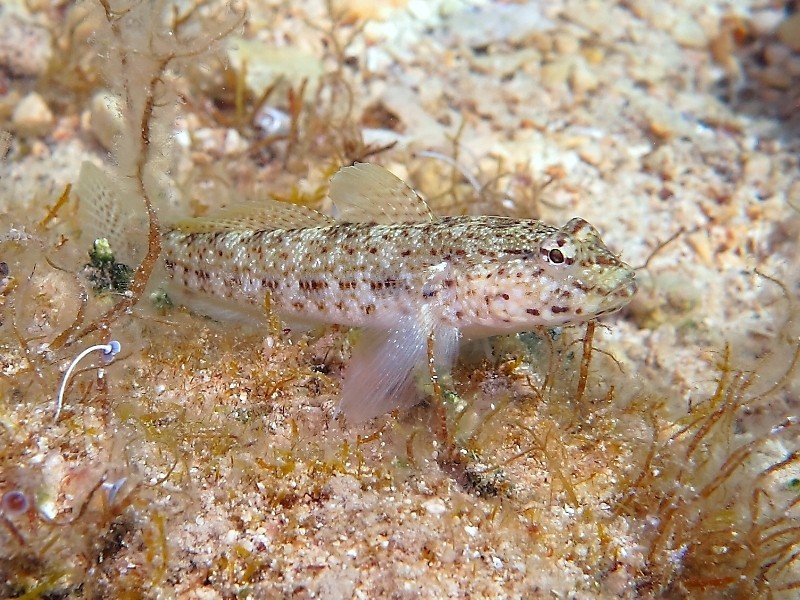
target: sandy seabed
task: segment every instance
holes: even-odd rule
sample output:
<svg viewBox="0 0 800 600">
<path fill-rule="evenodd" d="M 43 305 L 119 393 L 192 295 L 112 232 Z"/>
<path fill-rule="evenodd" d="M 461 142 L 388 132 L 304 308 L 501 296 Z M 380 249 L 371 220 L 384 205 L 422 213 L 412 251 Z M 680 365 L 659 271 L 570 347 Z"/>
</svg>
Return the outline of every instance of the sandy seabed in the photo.
<svg viewBox="0 0 800 600">
<path fill-rule="evenodd" d="M 0 127 L 13 135 L 0 170 L 0 540 L 0 597 L 49 598 L 792 598 L 800 584 L 797 555 L 800 481 L 797 378 L 800 193 L 800 15 L 793 2 L 599 1 L 512 2 L 460 1 L 249 2 L 247 21 L 209 51 L 170 69 L 165 80 L 178 99 L 159 157 L 164 195 L 158 214 L 201 214 L 237 198 L 274 197 L 325 206 L 325 182 L 336 167 L 356 159 L 378 161 L 412 184 L 438 213 L 501 214 L 563 224 L 577 214 L 592 223 L 612 250 L 639 269 L 640 291 L 630 305 L 598 326 L 588 362 L 584 326 L 494 341 L 492 353 L 468 348 L 445 387 L 451 439 L 442 439 L 431 402 L 353 429 L 331 419 L 354 334 L 336 327 L 290 336 L 277 329 L 216 322 L 146 300 L 102 331 L 66 346 L 60 333 L 112 306 L 115 297 L 95 298 L 78 272 L 87 259 L 75 195 L 61 195 L 87 159 L 103 166 L 121 153 L 114 83 L 100 74 L 108 53 L 96 30 L 99 7 L 89 0 L 78 5 L 8 2 L 0 10 Z M 74 375 L 58 422 L 53 419 L 60 378 L 78 351 L 114 337 L 122 348 L 110 365 L 93 353 Z M 129 250 L 141 257 L 148 238 L 133 227 Z M 452 440 L 458 460 L 443 458 Z"/>
</svg>

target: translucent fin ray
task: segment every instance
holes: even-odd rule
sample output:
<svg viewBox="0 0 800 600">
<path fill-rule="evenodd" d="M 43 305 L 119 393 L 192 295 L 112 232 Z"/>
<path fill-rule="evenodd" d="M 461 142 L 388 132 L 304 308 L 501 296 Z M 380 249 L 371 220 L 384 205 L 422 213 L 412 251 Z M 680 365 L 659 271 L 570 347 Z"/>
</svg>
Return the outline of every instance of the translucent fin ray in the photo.
<svg viewBox="0 0 800 600">
<path fill-rule="evenodd" d="M 206 232 L 252 230 L 256 231 L 281 229 L 288 230 L 336 224 L 334 220 L 318 212 L 303 206 L 270 200 L 240 203 L 223 209 L 211 215 L 178 221 L 172 225 L 172 228 L 188 233 L 199 233 Z"/>
<path fill-rule="evenodd" d="M 426 203 L 403 181 L 379 165 L 368 163 L 357 163 L 356 165 L 342 168 L 332 178 L 329 193 L 330 198 L 338 211 L 337 220 L 344 222 L 371 222 L 383 224 L 410 222 L 427 222 L 437 220 Z"/>
<path fill-rule="evenodd" d="M 82 230 L 81 235 L 82 243 L 88 250 L 96 239 L 107 239 L 117 261 L 133 266 L 140 264 L 146 253 L 148 237 L 148 228 L 147 217 L 143 201 L 125 188 L 123 181 L 115 181 L 107 172 L 86 160 L 82 165 L 75 188 L 75 193 L 79 200 L 78 216 Z"/>
<path fill-rule="evenodd" d="M 344 378 L 341 401 L 337 410 L 351 423 L 360 423 L 397 409 L 410 407 L 420 398 L 414 384 L 414 375 L 420 371 L 427 372 L 429 336 L 434 335 L 434 362 L 438 368 L 449 370 L 456 352 L 458 341 L 458 331 L 454 328 L 437 327 L 433 319 L 418 315 L 409 315 L 401 318 L 395 328 L 388 330 L 364 329 L 355 347 Z"/>
</svg>

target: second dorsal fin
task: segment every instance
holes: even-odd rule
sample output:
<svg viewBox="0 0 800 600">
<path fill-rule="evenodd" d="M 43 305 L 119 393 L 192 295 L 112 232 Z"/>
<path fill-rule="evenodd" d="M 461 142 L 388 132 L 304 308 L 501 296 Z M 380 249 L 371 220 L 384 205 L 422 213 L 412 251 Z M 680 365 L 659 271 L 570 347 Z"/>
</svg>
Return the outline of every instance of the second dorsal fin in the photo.
<svg viewBox="0 0 800 600">
<path fill-rule="evenodd" d="M 246 202 L 233 205 L 208 216 L 194 218 L 182 220 L 173 224 L 172 228 L 188 233 L 195 233 L 221 231 L 295 229 L 330 225 L 336 223 L 333 219 L 306 207 L 272 200 L 262 200 L 257 202 Z"/>
<path fill-rule="evenodd" d="M 432 221 L 436 219 L 425 202 L 403 181 L 381 166 L 370 163 L 358 163 L 339 170 L 331 180 L 329 195 L 338 212 L 337 220 L 344 222 L 374 222 L 384 224 Z"/>
</svg>

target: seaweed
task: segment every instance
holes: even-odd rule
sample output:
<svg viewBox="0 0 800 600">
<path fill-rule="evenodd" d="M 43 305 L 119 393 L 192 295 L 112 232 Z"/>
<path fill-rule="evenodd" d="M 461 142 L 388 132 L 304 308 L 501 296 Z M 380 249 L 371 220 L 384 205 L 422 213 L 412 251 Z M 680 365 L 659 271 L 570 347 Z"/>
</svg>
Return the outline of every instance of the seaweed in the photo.
<svg viewBox="0 0 800 600">
<path fill-rule="evenodd" d="M 162 192 L 159 182 L 167 147 L 168 135 L 162 124 L 171 117 L 175 96 L 174 90 L 168 83 L 171 75 L 181 64 L 206 52 L 208 48 L 228 35 L 243 22 L 245 14 L 243 10 L 226 15 L 227 7 L 205 14 L 206 2 L 191 5 L 182 14 L 178 6 L 166 0 L 152 3 L 132 2 L 112 3 L 108 0 L 99 0 L 104 18 L 96 33 L 98 44 L 106 47 L 104 74 L 121 98 L 122 129 L 114 153 L 121 198 L 134 197 L 140 199 L 146 211 L 148 227 L 146 256 L 134 271 L 127 294 L 103 315 L 85 327 L 66 343 L 71 343 L 99 329 L 105 329 L 120 315 L 138 303 L 144 292 L 161 251 L 160 230 L 155 202 Z"/>
<path fill-rule="evenodd" d="M 736 423 L 743 407 L 760 401 L 776 389 L 753 395 L 748 392 L 755 383 L 755 373 L 733 368 L 731 364 L 730 350 L 726 348 L 719 366 L 720 376 L 714 395 L 693 408 L 689 414 L 665 431 L 654 421 L 652 445 L 638 469 L 638 475 L 627 483 L 614 510 L 618 514 L 634 518 L 642 523 L 641 540 L 647 551 L 639 590 L 657 594 L 704 596 L 726 592 L 742 598 L 769 598 L 781 591 L 797 589 L 800 581 L 792 572 L 798 557 L 794 549 L 800 542 L 800 530 L 792 513 L 800 497 L 775 481 L 800 466 L 797 451 L 790 451 L 781 459 L 758 469 L 759 455 L 772 455 L 777 433 L 791 433 L 797 425 L 790 419 L 766 434 L 736 443 Z M 787 375 L 794 371 L 800 349 L 796 349 Z"/>
<path fill-rule="evenodd" d="M 103 238 L 94 241 L 92 249 L 88 253 L 90 262 L 84 265 L 83 272 L 97 293 L 110 292 L 121 294 L 127 291 L 130 285 L 133 269 L 127 265 L 117 262 L 107 239 Z"/>
</svg>

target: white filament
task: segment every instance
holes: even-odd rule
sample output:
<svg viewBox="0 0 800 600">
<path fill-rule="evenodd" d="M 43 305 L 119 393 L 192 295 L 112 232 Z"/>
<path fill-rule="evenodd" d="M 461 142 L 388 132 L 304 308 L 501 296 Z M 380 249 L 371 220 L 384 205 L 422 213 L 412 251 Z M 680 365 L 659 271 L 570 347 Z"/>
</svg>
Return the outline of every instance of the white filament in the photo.
<svg viewBox="0 0 800 600">
<path fill-rule="evenodd" d="M 64 394 L 70 377 L 77 364 L 90 353 L 97 350 L 102 351 L 104 357 L 107 362 L 111 360 L 121 350 L 121 345 L 117 340 L 112 340 L 107 344 L 101 344 L 92 346 L 85 349 L 75 357 L 67 369 L 62 380 L 60 388 L 58 392 L 54 421 L 58 421 L 63 404 Z"/>
</svg>

